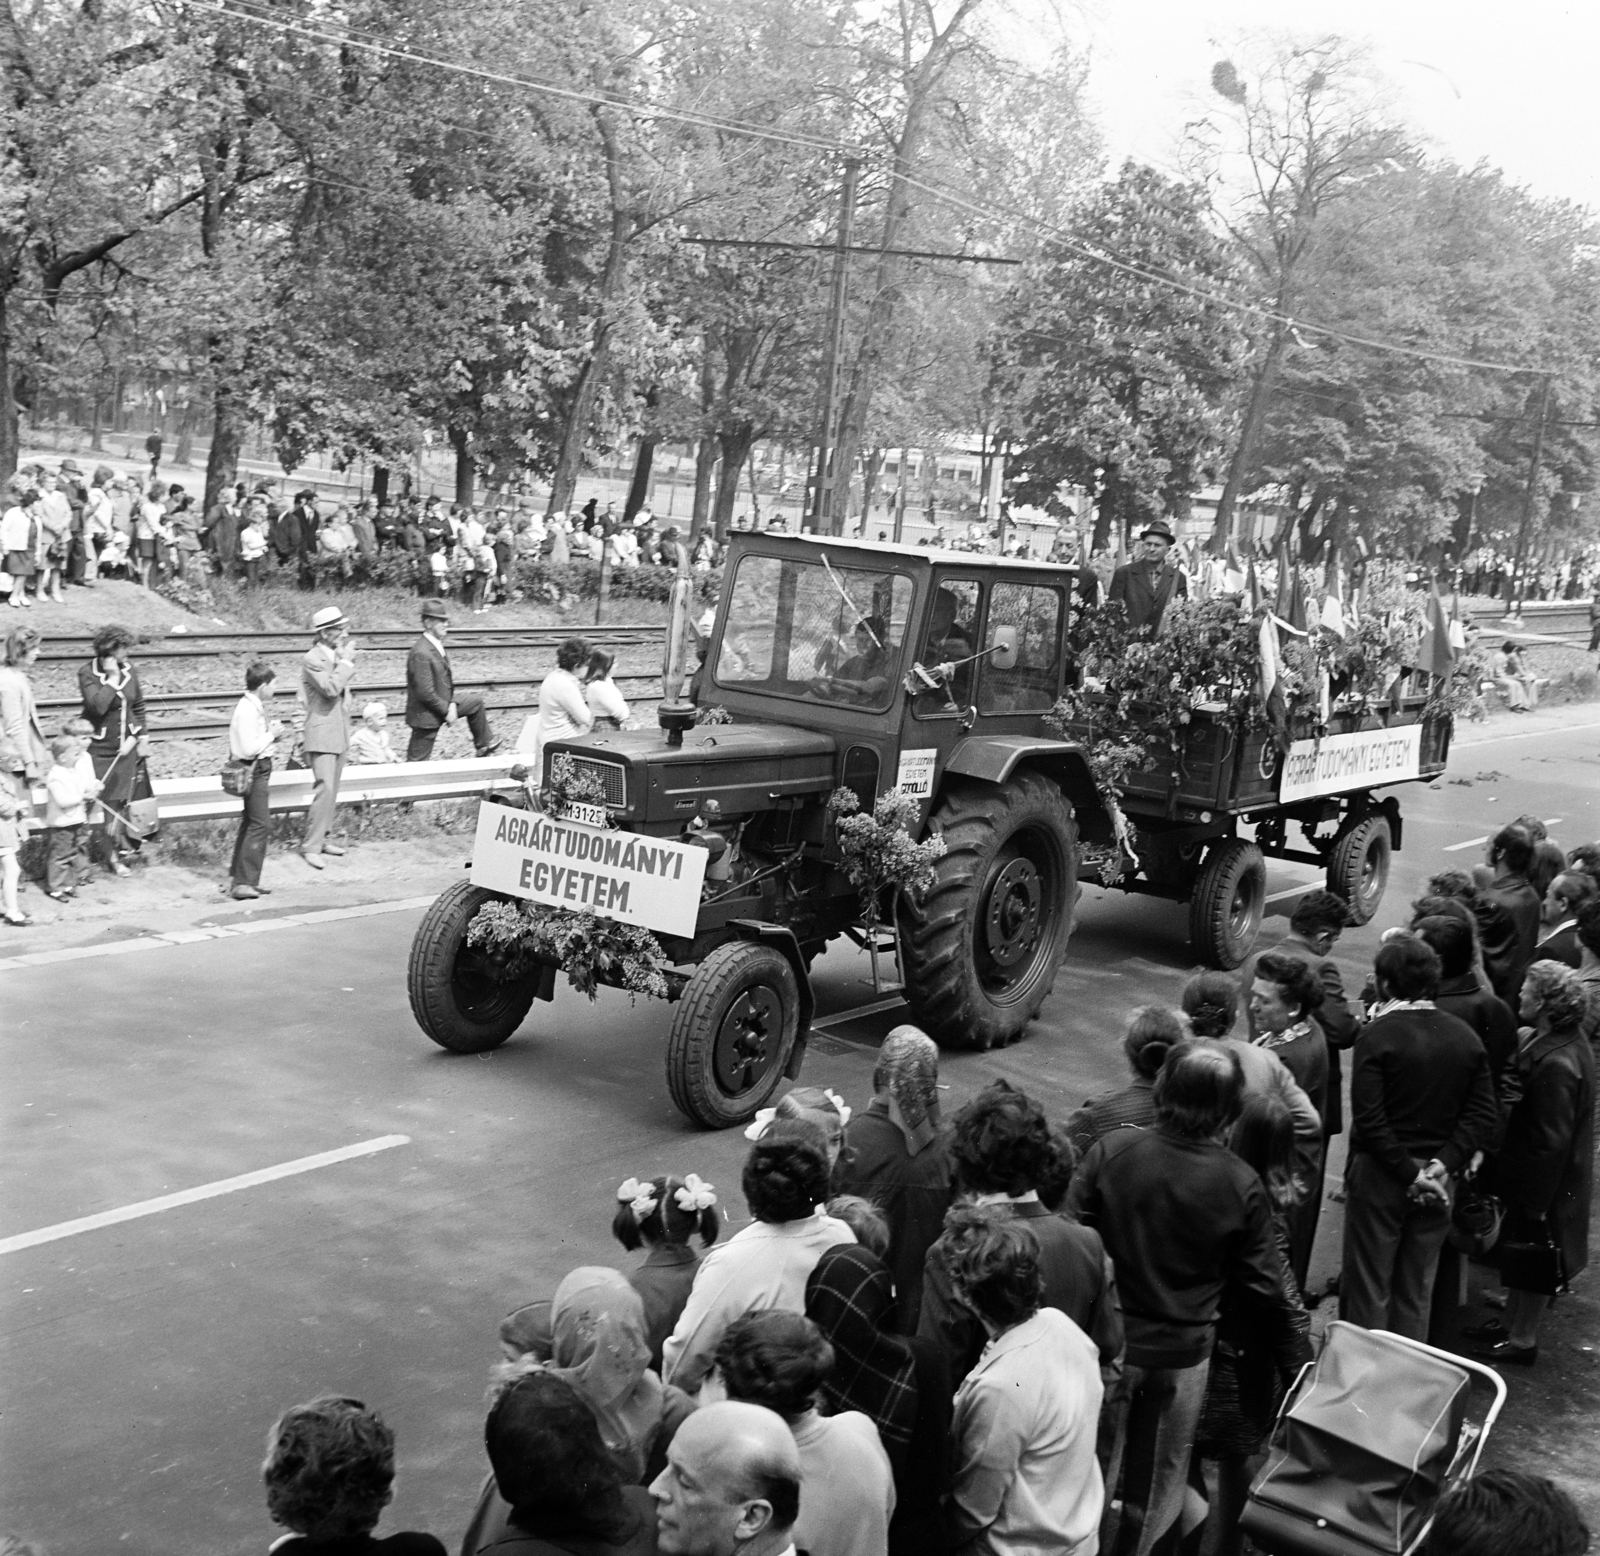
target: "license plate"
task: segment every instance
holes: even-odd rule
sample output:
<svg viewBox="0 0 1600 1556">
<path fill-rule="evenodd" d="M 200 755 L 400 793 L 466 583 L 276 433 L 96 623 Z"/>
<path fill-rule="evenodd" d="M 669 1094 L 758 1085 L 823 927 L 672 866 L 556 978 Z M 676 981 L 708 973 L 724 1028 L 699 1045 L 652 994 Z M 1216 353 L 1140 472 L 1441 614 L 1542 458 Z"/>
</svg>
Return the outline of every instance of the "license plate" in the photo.
<svg viewBox="0 0 1600 1556">
<path fill-rule="evenodd" d="M 608 823 L 608 814 L 606 808 L 602 805 L 580 802 L 569 802 L 566 808 L 566 819 L 599 828 L 605 828 Z"/>
</svg>

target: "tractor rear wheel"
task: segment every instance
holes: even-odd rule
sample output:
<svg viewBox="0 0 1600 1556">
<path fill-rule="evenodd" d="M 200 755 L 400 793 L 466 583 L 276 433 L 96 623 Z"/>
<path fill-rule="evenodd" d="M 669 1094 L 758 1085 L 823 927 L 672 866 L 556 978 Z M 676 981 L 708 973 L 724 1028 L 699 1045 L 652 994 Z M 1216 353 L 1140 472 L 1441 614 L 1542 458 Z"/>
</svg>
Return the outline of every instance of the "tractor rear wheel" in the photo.
<svg viewBox="0 0 1600 1556">
<path fill-rule="evenodd" d="M 1265 908 L 1266 874 L 1264 858 L 1256 844 L 1230 837 L 1213 844 L 1208 851 L 1190 899 L 1190 936 L 1192 947 L 1202 962 L 1225 971 L 1239 967 L 1248 957 L 1258 936 Z"/>
<path fill-rule="evenodd" d="M 1384 815 L 1369 813 L 1340 834 L 1335 841 L 1327 873 L 1327 888 L 1347 901 L 1354 925 L 1364 925 L 1374 917 L 1385 893 L 1391 864 L 1392 842 L 1388 821 Z"/>
<path fill-rule="evenodd" d="M 498 955 L 467 945 L 467 930 L 480 908 L 489 901 L 504 900 L 497 893 L 460 881 L 441 894 L 424 915 L 413 940 L 408 967 L 408 993 L 413 1014 L 424 1032 L 441 1046 L 458 1053 L 479 1053 L 499 1046 L 517 1031 L 531 1007 L 540 976 L 538 971 L 507 979 Z"/>
<path fill-rule="evenodd" d="M 726 1128 L 747 1122 L 765 1104 L 779 1084 L 799 1033 L 799 986 L 789 960 L 772 946 L 735 940 L 716 947 L 694 971 L 674 1012 L 666 1055 L 667 1082 L 674 1103 L 690 1119 L 709 1128 Z"/>
<path fill-rule="evenodd" d="M 1025 770 L 1001 785 L 964 781 L 949 782 L 933 810 L 929 827 L 943 836 L 948 851 L 937 865 L 935 882 L 919 901 L 902 903 L 900 952 L 907 997 L 920 1024 L 942 1046 L 980 1051 L 1014 1042 L 1044 1002 L 1065 954 L 1077 898 L 1077 830 L 1072 808 L 1057 785 L 1038 773 Z"/>
</svg>

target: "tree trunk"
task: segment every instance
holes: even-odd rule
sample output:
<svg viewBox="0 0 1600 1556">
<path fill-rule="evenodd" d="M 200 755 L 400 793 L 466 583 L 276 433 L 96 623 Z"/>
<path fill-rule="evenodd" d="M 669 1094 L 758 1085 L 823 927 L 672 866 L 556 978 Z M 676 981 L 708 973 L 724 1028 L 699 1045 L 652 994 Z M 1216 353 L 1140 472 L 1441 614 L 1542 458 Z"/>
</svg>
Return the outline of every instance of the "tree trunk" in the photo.
<svg viewBox="0 0 1600 1556">
<path fill-rule="evenodd" d="M 464 429 L 452 427 L 449 432 L 449 440 L 454 453 L 454 500 L 457 505 L 470 507 L 474 500 L 476 477 L 476 465 L 470 447 L 468 435 Z"/>
<path fill-rule="evenodd" d="M 710 509 L 712 477 L 718 460 L 718 449 L 715 437 L 708 434 L 699 439 L 696 449 L 695 475 L 689 541 L 692 546 L 705 528 Z"/>
<path fill-rule="evenodd" d="M 628 207 L 616 129 L 608 110 L 597 105 L 592 110 L 604 151 L 611 208 L 607 254 L 596 295 L 596 314 L 590 352 L 574 386 L 573 397 L 553 473 L 548 513 L 565 512 L 571 507 L 601 381 L 609 361 L 614 324 L 613 307 L 622 290 L 626 274 L 626 247 L 633 234 L 633 217 Z"/>
<path fill-rule="evenodd" d="M 214 394 L 212 438 L 208 455 L 202 505 L 202 512 L 208 512 L 219 501 L 222 491 L 235 483 L 245 427 L 242 404 L 226 378 L 219 376 Z"/>
<path fill-rule="evenodd" d="M 91 452 L 100 453 L 104 451 L 102 436 L 102 413 L 104 397 L 97 384 L 91 396 L 90 427 L 90 441 L 89 445 Z"/>
<path fill-rule="evenodd" d="M 13 389 L 13 371 L 9 350 L 9 324 L 7 314 L 8 298 L 4 290 L 0 290 L 0 482 L 7 481 L 16 472 L 20 448 L 19 412 Z"/>
<path fill-rule="evenodd" d="M 719 434 L 718 441 L 721 453 L 721 466 L 713 512 L 714 534 L 717 541 L 725 540 L 732 519 L 740 476 L 755 441 L 754 427 L 747 423 L 740 426 L 732 432 Z"/>
<path fill-rule="evenodd" d="M 761 528 L 761 517 L 758 479 L 754 444 L 752 444 L 746 463 L 752 506 L 752 527 L 757 529 Z"/>
<path fill-rule="evenodd" d="M 885 459 L 885 450 L 881 447 L 870 450 L 863 462 L 863 485 L 861 503 L 861 521 L 860 534 L 865 537 L 870 517 L 870 512 L 878 481 Z"/>
<path fill-rule="evenodd" d="M 1245 415 L 1218 506 L 1208 548 L 1215 556 L 1224 554 L 1231 535 L 1235 509 L 1252 466 L 1254 451 L 1270 405 L 1273 383 L 1282 360 L 1288 339 L 1286 326 L 1274 326 L 1268 347 L 1253 378 Z"/>
<path fill-rule="evenodd" d="M 946 26 L 933 34 L 923 57 L 905 71 L 906 113 L 896 145 L 877 263 L 870 291 L 871 299 L 857 352 L 849 374 L 833 465 L 847 481 L 865 433 L 870 407 L 903 293 L 898 282 L 904 260 L 888 251 L 897 248 L 912 211 L 911 189 L 906 181 L 919 159 L 937 87 L 959 50 L 960 32 L 978 0 L 960 0 Z"/>
<path fill-rule="evenodd" d="M 171 460 L 174 465 L 187 465 L 193 455 L 193 438 L 194 404 L 192 398 L 185 402 L 180 416 L 175 449 Z"/>
<path fill-rule="evenodd" d="M 624 509 L 623 520 L 625 524 L 631 524 L 636 515 L 645 507 L 648 500 L 653 467 L 653 456 L 660 440 L 654 434 L 641 437 L 638 446 L 633 474 Z"/>
</svg>

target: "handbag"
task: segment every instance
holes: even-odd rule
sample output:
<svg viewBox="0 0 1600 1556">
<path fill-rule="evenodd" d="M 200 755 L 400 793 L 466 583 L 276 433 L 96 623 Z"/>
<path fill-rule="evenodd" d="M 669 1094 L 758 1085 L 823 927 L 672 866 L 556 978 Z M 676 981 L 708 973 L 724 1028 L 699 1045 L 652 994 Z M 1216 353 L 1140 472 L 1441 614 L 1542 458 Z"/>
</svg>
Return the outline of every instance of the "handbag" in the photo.
<svg viewBox="0 0 1600 1556">
<path fill-rule="evenodd" d="M 1541 1219 L 1528 1236 L 1505 1240 L 1500 1244 L 1497 1261 L 1506 1287 L 1551 1297 L 1557 1294 L 1567 1285 L 1564 1258 L 1547 1224 Z"/>
<path fill-rule="evenodd" d="M 223 790 L 230 795 L 241 798 L 248 794 L 254 780 L 256 765 L 256 759 L 239 759 L 229 758 L 221 768 L 219 776 Z"/>
</svg>

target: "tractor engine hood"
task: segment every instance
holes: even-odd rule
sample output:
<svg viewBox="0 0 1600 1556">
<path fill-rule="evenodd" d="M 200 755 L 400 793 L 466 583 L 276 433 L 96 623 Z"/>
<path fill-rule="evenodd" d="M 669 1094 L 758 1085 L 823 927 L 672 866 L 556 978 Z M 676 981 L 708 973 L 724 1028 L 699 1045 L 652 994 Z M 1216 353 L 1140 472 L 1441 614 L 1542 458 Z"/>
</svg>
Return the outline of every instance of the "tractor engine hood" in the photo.
<svg viewBox="0 0 1600 1556">
<path fill-rule="evenodd" d="M 568 754 L 580 773 L 596 777 L 604 788 L 606 805 L 618 820 L 641 824 L 680 823 L 694 815 L 703 799 L 716 799 L 725 818 L 790 807 L 797 801 L 830 793 L 837 783 L 837 743 L 829 734 L 775 724 L 741 723 L 697 726 L 685 732 L 681 746 L 670 746 L 663 733 L 651 731 L 611 731 L 547 743 L 545 764 L 556 754 Z"/>
</svg>

